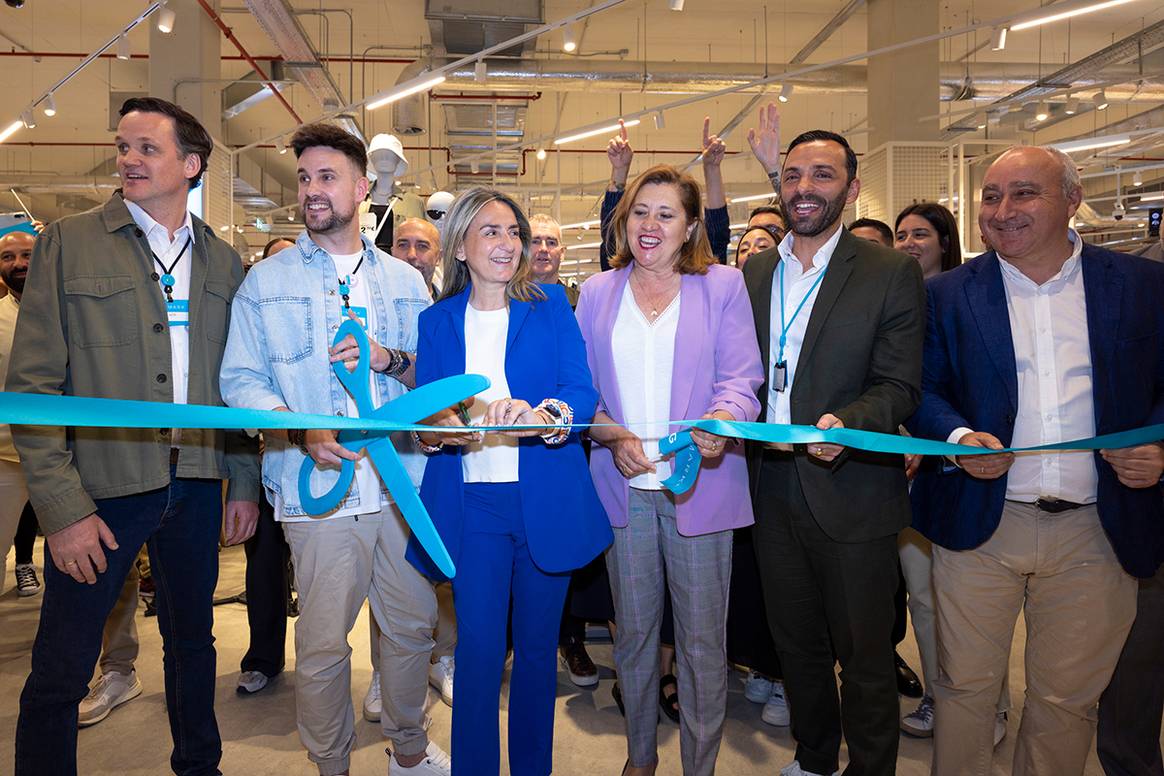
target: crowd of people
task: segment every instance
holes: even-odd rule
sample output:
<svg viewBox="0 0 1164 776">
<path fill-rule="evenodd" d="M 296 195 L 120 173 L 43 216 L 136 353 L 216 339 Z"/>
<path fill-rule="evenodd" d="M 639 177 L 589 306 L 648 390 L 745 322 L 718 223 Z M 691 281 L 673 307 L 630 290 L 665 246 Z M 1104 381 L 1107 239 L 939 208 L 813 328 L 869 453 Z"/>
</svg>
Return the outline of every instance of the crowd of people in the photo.
<svg viewBox="0 0 1164 776">
<path fill-rule="evenodd" d="M 294 616 L 295 713 L 300 740 L 321 776 L 348 774 L 356 738 L 349 636 L 366 601 L 370 610 L 373 679 L 361 707 L 388 740 L 390 775 L 498 774 L 501 760 L 499 697 L 510 652 L 508 768 L 516 775 L 551 773 L 558 663 L 579 687 L 598 683 L 584 624 L 605 623 L 614 641 L 615 699 L 626 720 L 626 776 L 656 773 L 660 713 L 679 723 L 682 773 L 713 774 L 725 725 L 729 664 L 747 671 L 745 694 L 768 724 L 790 727 L 796 750 L 781 776 L 838 774 L 861 776 L 895 773 L 900 733 L 933 738 L 933 774 L 987 776 L 1009 723 L 1008 667 L 1017 616 L 1026 617 L 1026 682 L 1011 774 L 1081 775 L 1094 740 L 1108 776 L 1161 776 L 1164 639 L 1164 449 L 1159 445 L 1008 453 L 1164 423 L 1164 264 L 1087 245 L 1070 224 L 1084 194 L 1074 162 L 1053 148 L 1011 147 L 985 170 L 978 227 L 988 252 L 963 262 L 956 218 L 939 203 L 918 202 L 887 223 L 842 218 L 861 192 L 857 156 L 843 135 L 813 129 L 782 147 L 776 106 L 765 107 L 747 139 L 780 204 L 753 210 L 733 253 L 722 174 L 725 144 L 703 124 L 703 181 L 663 164 L 630 176 L 634 153 L 624 128 L 608 144 L 612 176 L 602 203 L 602 270 L 576 289 L 561 282 L 562 228 L 548 214 L 527 215 L 512 195 L 483 187 L 461 192 L 437 221 L 409 218 L 395 225 L 389 254 L 360 232 L 357 214 L 369 191 L 365 145 L 333 124 L 305 124 L 293 136 L 304 228 L 295 241 L 273 240 L 247 273 L 234 250 L 186 208 L 213 146 L 204 128 L 184 109 L 158 98 L 133 98 L 123 105 L 115 143 L 122 187 L 102 208 L 0 238 L 0 363 L 8 390 L 351 417 L 451 375 L 485 375 L 489 388 L 425 420 L 430 429 L 390 439 L 457 570 L 451 580 L 410 533 L 400 507 L 367 455 L 333 430 L 12 427 L 0 440 L 0 548 L 17 536 L 18 591 L 41 591 L 30 553 L 37 522 L 46 539 L 43 602 L 16 730 L 16 776 L 76 775 L 78 731 L 141 693 L 134 622 L 141 576 L 149 577 L 164 650 L 165 695 L 177 775 L 217 774 L 223 750 L 214 711 L 216 664 L 211 610 L 221 544 L 246 544 L 249 647 L 240 667 L 238 693 L 261 693 L 284 669 L 287 616 Z M 694 487 L 678 496 L 667 488 L 674 461 L 659 447 L 685 417 L 860 430 L 960 443 L 963 453 L 945 457 L 877 453 L 831 443 L 752 443 L 694 428 L 690 438 L 703 460 Z M 428 735 L 428 685 L 453 707 L 449 752 Z M 367 333 L 368 384 L 352 391 L 340 379 L 361 361 L 361 342 L 336 335 L 351 320 Z M 333 489 L 346 471 L 351 485 L 327 514 L 313 515 L 307 497 Z M 896 652 L 910 622 L 920 651 L 920 679 Z M 918 700 L 903 718 L 899 694 Z"/>
</svg>

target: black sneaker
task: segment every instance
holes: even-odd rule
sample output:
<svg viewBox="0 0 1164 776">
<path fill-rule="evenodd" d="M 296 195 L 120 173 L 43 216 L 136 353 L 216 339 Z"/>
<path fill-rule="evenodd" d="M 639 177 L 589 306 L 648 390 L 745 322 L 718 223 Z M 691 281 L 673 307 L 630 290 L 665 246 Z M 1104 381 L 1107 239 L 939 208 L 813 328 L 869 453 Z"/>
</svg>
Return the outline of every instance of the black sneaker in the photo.
<svg viewBox="0 0 1164 776">
<path fill-rule="evenodd" d="M 17 564 L 15 567 L 15 573 L 18 596 L 22 597 L 26 597 L 34 595 L 40 592 L 42 587 L 37 575 L 35 567 L 31 564 Z"/>
</svg>

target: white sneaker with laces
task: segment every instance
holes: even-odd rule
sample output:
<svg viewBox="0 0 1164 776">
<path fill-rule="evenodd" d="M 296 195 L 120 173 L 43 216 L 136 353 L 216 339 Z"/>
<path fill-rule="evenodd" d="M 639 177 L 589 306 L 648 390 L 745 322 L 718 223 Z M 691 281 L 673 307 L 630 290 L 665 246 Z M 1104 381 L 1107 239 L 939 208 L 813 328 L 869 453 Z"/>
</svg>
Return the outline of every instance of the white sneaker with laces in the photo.
<svg viewBox="0 0 1164 776">
<path fill-rule="evenodd" d="M 453 656 L 443 656 L 430 665 L 428 676 L 429 684 L 439 691 L 442 699 L 446 705 L 452 707 L 455 669 L 455 662 Z"/>
<path fill-rule="evenodd" d="M 927 694 L 921 700 L 915 710 L 902 719 L 900 725 L 902 731 L 911 736 L 922 738 L 933 737 L 935 708 L 934 699 Z"/>
<path fill-rule="evenodd" d="M 997 712 L 995 722 L 993 742 L 993 746 L 997 747 L 1005 737 L 1007 733 L 1008 717 L 1007 712 Z"/>
<path fill-rule="evenodd" d="M 134 670 L 128 676 L 112 671 L 106 673 L 95 683 L 86 697 L 80 702 L 78 710 L 78 727 L 86 727 L 96 724 L 106 718 L 113 709 L 139 696 L 142 692 L 142 686 Z"/>
<path fill-rule="evenodd" d="M 780 776 L 826 776 L 803 770 L 797 759 L 780 770 Z M 830 776 L 839 776 L 840 771 L 836 771 Z"/>
<path fill-rule="evenodd" d="M 238 694 L 247 695 L 256 693 L 264 689 L 270 683 L 270 677 L 259 671 L 245 671 L 240 673 L 236 690 Z"/>
<path fill-rule="evenodd" d="M 42 587 L 37 575 L 35 567 L 31 564 L 17 564 L 15 567 L 15 574 L 18 597 L 28 597 L 36 594 L 40 592 Z"/>
<path fill-rule="evenodd" d="M 744 691 L 744 695 L 746 699 L 754 703 L 762 704 L 767 702 L 771 694 L 773 682 L 753 671 L 749 671 L 745 682 Z"/>
<path fill-rule="evenodd" d="M 790 711 L 784 693 L 783 681 L 773 681 L 770 694 L 761 713 L 761 720 L 767 724 L 779 727 L 786 727 L 790 725 Z"/>
<path fill-rule="evenodd" d="M 370 722 L 379 722 L 382 714 L 382 701 L 380 683 L 380 671 L 374 671 L 372 677 L 370 685 L 365 695 L 362 706 L 363 710 L 363 717 Z"/>
<path fill-rule="evenodd" d="M 434 742 L 430 740 L 425 750 L 425 757 L 417 765 L 410 767 L 401 766 L 394 755 L 390 756 L 389 776 L 451 776 L 451 757 Z"/>
</svg>

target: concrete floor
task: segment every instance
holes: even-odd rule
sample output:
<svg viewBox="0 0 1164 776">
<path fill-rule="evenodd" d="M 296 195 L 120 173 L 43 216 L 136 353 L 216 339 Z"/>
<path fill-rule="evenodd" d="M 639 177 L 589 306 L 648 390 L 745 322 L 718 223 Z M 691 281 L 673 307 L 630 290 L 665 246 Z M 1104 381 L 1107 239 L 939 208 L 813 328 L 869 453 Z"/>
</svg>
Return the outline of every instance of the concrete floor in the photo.
<svg viewBox="0 0 1164 776">
<path fill-rule="evenodd" d="M 235 693 L 238 664 L 247 646 L 247 624 L 244 606 L 231 604 L 216 608 L 216 633 L 218 654 L 217 716 L 224 743 L 223 773 L 254 776 L 316 773 L 300 744 L 294 722 L 292 631 L 288 632 L 288 671 L 257 696 L 241 697 Z M 163 697 L 160 637 L 154 622 L 138 612 L 142 650 L 137 669 L 144 686 L 144 694 L 114 711 L 104 722 L 79 732 L 79 771 L 86 776 L 162 776 L 169 773 L 170 738 Z M 566 673 L 559 671 L 554 770 L 561 774 L 618 774 L 626 758 L 623 723 L 609 692 L 613 679 L 610 644 L 595 644 L 589 649 L 602 674 L 597 689 L 580 690 L 571 684 Z M 728 704 L 728 719 L 717 768 L 721 774 L 775 774 L 792 759 L 794 745 L 788 729 L 770 727 L 759 720 L 761 707 L 744 699 L 742 674 L 732 674 Z M 19 599 L 11 586 L 0 597 L 0 773 L 10 773 L 19 694 L 29 669 L 29 654 L 36 627 L 41 596 Z M 385 774 L 388 766 L 378 725 L 362 721 L 357 704 L 358 742 L 353 757 L 353 774 Z M 359 705 L 371 677 L 366 617 L 361 617 L 351 638 L 353 650 L 353 699 Z M 898 772 L 904 776 L 929 774 L 931 742 L 902 736 Z M 223 551 L 218 596 L 233 595 L 243 588 L 244 556 L 240 547 Z M 678 727 L 665 719 L 660 725 L 660 776 L 680 775 Z M 452 711 L 430 690 L 431 737 L 448 749 Z M 1023 657 L 1024 623 L 1019 619 L 1011 665 L 1013 701 L 1019 704 L 1024 683 Z M 995 774 L 1008 774 L 1020 713 L 1013 711 L 1007 737 L 995 753 Z M 900 651 L 915 670 L 920 665 L 911 632 Z M 1093 748 L 1086 771 L 1087 776 L 1102 776 Z M 902 700 L 903 715 L 913 708 L 912 701 Z M 14 585 L 10 555 L 7 584 Z M 36 558 L 43 557 L 38 540 Z"/>
</svg>

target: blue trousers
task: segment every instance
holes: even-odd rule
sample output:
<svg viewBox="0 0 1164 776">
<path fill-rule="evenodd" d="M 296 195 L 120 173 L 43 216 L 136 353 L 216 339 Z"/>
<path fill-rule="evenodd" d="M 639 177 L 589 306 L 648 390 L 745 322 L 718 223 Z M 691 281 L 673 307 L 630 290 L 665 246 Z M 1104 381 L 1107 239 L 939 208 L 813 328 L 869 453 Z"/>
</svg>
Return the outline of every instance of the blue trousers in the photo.
<svg viewBox="0 0 1164 776">
<path fill-rule="evenodd" d="M 56 569 L 46 543 L 44 564 L 45 586 L 30 673 L 22 692 L 16 735 L 15 776 L 77 776 L 77 708 L 87 691 L 101 647 L 103 627 L 141 545 L 148 546 L 152 575 L 157 588 L 158 623 L 163 643 L 166 706 L 174 745 L 170 767 L 181 776 L 215 776 L 221 756 L 221 742 L 213 709 L 216 661 L 213 634 L 212 600 L 218 573 L 218 538 L 221 522 L 222 481 L 177 479 L 172 469 L 169 487 L 131 496 L 97 500 L 97 514 L 112 530 L 119 549 L 104 549 L 108 569 L 91 585 L 80 583 Z"/>
<path fill-rule="evenodd" d="M 510 682 L 509 713 L 509 763 L 512 776 L 546 776 L 552 772 L 552 748 L 557 676 L 558 628 L 571 575 L 549 574 L 539 570 L 528 552 L 518 483 L 466 484 L 464 488 L 464 535 L 453 588 L 458 634 L 452 728 L 452 759 L 454 776 L 486 776 L 500 771 L 499 698 L 506 653 L 506 626 L 512 597 L 513 664 Z"/>
</svg>

